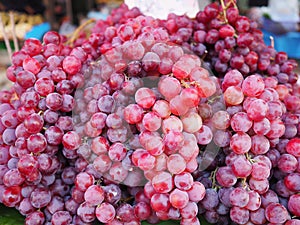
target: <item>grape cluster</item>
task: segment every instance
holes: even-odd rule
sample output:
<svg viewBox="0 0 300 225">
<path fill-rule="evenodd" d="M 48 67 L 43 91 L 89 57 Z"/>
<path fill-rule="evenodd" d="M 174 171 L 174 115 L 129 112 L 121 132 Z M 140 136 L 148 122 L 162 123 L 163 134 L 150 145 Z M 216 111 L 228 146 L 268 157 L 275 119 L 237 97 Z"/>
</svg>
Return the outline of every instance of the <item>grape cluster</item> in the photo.
<svg viewBox="0 0 300 225">
<path fill-rule="evenodd" d="M 146 219 L 149 223 L 156 223 L 162 220 L 180 220 L 181 225 L 200 225 L 198 215 L 202 215 L 210 224 L 299 224 L 300 186 L 300 88 L 294 68 L 298 65 L 284 53 L 264 44 L 261 33 L 254 22 L 240 15 L 233 0 L 221 0 L 221 4 L 213 3 L 198 13 L 195 19 L 171 14 L 165 21 L 142 15 L 137 8 L 129 9 L 124 4 L 114 10 L 106 20 L 98 20 L 88 35 L 83 32 L 71 41 L 53 31 L 46 33 L 42 43 L 34 39 L 26 40 L 21 50 L 13 54 L 12 65 L 7 70 L 7 76 L 14 84 L 10 90 L 0 92 L 0 202 L 9 207 L 16 207 L 25 218 L 25 225 L 54 224 L 91 224 L 95 221 L 110 225 L 135 225 Z"/>
<path fill-rule="evenodd" d="M 120 219 L 125 222 L 148 219 L 154 211 L 159 219 L 182 219 L 182 224 L 197 223 L 197 204 L 205 195 L 204 185 L 199 182 L 195 182 L 191 173 L 197 169 L 197 157 L 200 152 L 195 134 L 202 126 L 202 119 L 198 112 L 198 106 L 201 100 L 213 96 L 216 92 L 216 84 L 206 69 L 202 68 L 200 59 L 195 55 L 185 53 L 181 47 L 156 40 L 149 35 L 142 35 L 136 40 L 126 41 L 121 45 L 107 51 L 98 61 L 93 64 L 83 87 L 75 91 L 76 106 L 73 113 L 75 124 L 74 130 L 85 140 L 84 147 L 79 147 L 78 153 L 90 163 L 102 178 L 132 187 L 145 187 L 143 197 L 147 201 L 136 199 L 137 205 L 130 210 L 136 210 L 136 218 L 132 212 Z M 118 219 L 118 210 L 116 209 Z"/>
</svg>

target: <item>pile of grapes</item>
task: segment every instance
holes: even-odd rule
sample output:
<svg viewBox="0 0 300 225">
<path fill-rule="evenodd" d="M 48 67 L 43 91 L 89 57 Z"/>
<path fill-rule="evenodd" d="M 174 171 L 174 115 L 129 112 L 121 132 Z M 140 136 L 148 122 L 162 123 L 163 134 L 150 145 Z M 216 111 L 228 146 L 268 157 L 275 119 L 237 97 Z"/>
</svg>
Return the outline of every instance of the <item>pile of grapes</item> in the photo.
<svg viewBox="0 0 300 225">
<path fill-rule="evenodd" d="M 11 89 L 0 91 L 0 202 L 9 207 L 14 207 L 25 216 L 25 225 L 80 225 L 98 222 L 110 225 L 137 225 L 144 221 L 154 224 L 162 220 L 179 220 L 181 225 L 200 225 L 199 217 L 205 218 L 210 224 L 273 224 L 300 225 L 300 86 L 297 82 L 298 75 L 294 71 L 298 64 L 284 53 L 264 44 L 263 36 L 256 23 L 240 15 L 234 0 L 223 1 L 209 5 L 194 18 L 170 14 L 165 21 L 142 15 L 137 8 L 129 9 L 125 4 L 115 9 L 107 19 L 97 21 L 89 32 L 82 32 L 71 40 L 52 31 L 45 34 L 42 42 L 34 39 L 26 40 L 21 50 L 12 55 L 12 64 L 7 70 L 7 78 L 14 83 Z"/>
</svg>

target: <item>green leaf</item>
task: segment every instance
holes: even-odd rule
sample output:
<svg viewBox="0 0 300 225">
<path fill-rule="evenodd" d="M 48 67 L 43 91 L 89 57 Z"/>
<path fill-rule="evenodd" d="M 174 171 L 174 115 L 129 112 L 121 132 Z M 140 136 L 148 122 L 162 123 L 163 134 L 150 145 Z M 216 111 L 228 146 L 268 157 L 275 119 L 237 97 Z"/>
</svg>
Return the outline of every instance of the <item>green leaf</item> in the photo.
<svg viewBox="0 0 300 225">
<path fill-rule="evenodd" d="M 157 224 L 158 225 L 178 225 L 181 223 L 178 221 L 174 221 L 170 220 L 168 221 L 164 221 Z M 211 225 L 201 217 L 200 219 L 201 225 Z M 152 225 L 146 222 L 142 222 L 142 225 Z"/>
<path fill-rule="evenodd" d="M 163 221 L 158 224 L 159 225 L 177 225 L 181 224 L 177 221 L 174 221 L 171 220 L 167 221 Z M 146 222 L 142 222 L 142 225 L 152 225 Z"/>
<path fill-rule="evenodd" d="M 6 207 L 2 204 L 0 204 L 0 225 L 22 225 L 24 224 L 24 220 L 25 218 L 14 208 L 10 208 Z M 163 221 L 157 224 L 158 225 L 178 225 L 181 223 L 178 221 L 174 221 L 171 220 L 167 221 Z M 210 225 L 210 224 L 206 222 L 203 218 L 200 218 L 201 224 L 202 225 Z M 142 221 L 142 225 L 152 225 L 144 221 L 143 223 Z M 95 221 L 96 223 L 94 224 L 100 224 Z"/>
<path fill-rule="evenodd" d="M 23 225 L 24 223 L 24 217 L 14 208 L 10 208 L 3 206 L 5 205 L 0 204 L 0 224 L 3 225 Z"/>
</svg>

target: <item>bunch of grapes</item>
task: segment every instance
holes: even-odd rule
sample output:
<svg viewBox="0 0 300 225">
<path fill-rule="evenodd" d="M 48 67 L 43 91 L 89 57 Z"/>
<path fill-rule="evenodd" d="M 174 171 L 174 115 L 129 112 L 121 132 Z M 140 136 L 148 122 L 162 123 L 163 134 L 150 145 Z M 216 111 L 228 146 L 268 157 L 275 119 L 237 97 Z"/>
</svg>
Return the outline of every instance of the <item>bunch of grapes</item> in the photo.
<svg viewBox="0 0 300 225">
<path fill-rule="evenodd" d="M 222 1 L 220 5 L 214 2 L 198 13 L 196 19 L 170 14 L 165 21 L 142 15 L 136 7 L 129 10 L 125 4 L 114 10 L 106 20 L 98 20 L 88 37 L 84 32 L 70 40 L 52 31 L 45 34 L 43 42 L 33 39 L 26 40 L 21 50 L 13 54 L 12 65 L 7 70 L 7 76 L 14 84 L 10 90 L 0 92 L 0 202 L 9 207 L 16 207 L 25 218 L 25 225 L 51 224 L 55 225 L 74 224 L 91 224 L 95 221 L 110 225 L 134 225 L 146 220 L 150 223 L 157 223 L 161 220 L 180 220 L 181 225 L 200 225 L 198 215 L 203 216 L 210 224 L 299 224 L 300 186 L 300 88 L 294 68 L 298 65 L 284 53 L 264 44 L 262 35 L 255 23 L 240 15 L 234 0 Z"/>
</svg>

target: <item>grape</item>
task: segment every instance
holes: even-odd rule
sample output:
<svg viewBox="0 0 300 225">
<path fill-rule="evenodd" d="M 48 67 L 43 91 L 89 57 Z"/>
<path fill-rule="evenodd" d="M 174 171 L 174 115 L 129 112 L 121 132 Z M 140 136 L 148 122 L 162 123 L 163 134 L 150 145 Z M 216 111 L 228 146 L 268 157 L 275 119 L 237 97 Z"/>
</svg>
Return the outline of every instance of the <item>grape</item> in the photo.
<svg viewBox="0 0 300 225">
<path fill-rule="evenodd" d="M 76 74 L 81 68 L 81 63 L 79 59 L 74 56 L 67 56 L 63 61 L 62 65 L 64 70 L 64 71 L 72 75 Z"/>
<path fill-rule="evenodd" d="M 297 206 L 299 202 L 299 194 L 293 194 L 295 195 L 291 195 L 291 197 L 289 199 L 288 204 L 288 208 L 290 211 L 291 212 L 295 215 L 298 216 L 300 214 L 299 212 L 299 208 Z"/>
<path fill-rule="evenodd" d="M 115 216 L 116 212 L 115 213 L 115 209 L 111 204 L 104 202 L 98 207 L 96 209 L 95 213 L 98 220 L 103 223 L 107 223 L 112 220 Z"/>
<path fill-rule="evenodd" d="M 64 203 L 62 198 L 58 196 L 54 196 L 51 200 L 51 201 L 47 207 L 47 210 L 52 214 L 53 214 L 58 211 L 60 211 L 64 209 Z"/>
<path fill-rule="evenodd" d="M 174 174 L 178 174 L 184 171 L 186 167 L 186 163 L 183 157 L 178 154 L 173 154 L 169 156 L 167 162 L 167 167 L 170 172 L 170 173 Z"/>
<path fill-rule="evenodd" d="M 186 191 L 192 188 L 193 186 L 193 178 L 191 174 L 189 173 L 184 172 L 181 174 L 179 174 L 174 177 L 174 183 L 177 188 L 181 190 L 186 190 Z"/>
<path fill-rule="evenodd" d="M 46 106 L 50 109 L 54 111 L 56 111 L 62 108 L 63 104 L 63 99 L 62 95 L 59 94 L 54 92 L 49 94 L 48 94 L 46 98 Z"/>
<path fill-rule="evenodd" d="M 142 108 L 139 105 L 135 104 L 130 104 L 132 105 L 128 105 L 124 110 L 124 119 L 130 124 L 134 124 L 142 120 L 142 116 L 143 112 Z"/>
<path fill-rule="evenodd" d="M 196 202 L 200 201 L 204 198 L 206 191 L 205 193 L 205 188 L 203 184 L 199 182 L 194 182 L 192 186 L 187 192 L 189 196 L 189 199 L 192 201 Z"/>
<path fill-rule="evenodd" d="M 164 150 L 164 148 L 163 139 L 159 137 L 152 137 L 149 141 L 145 143 L 145 148 L 151 155 L 156 156 L 161 156 Z"/>
<path fill-rule="evenodd" d="M 155 157 L 151 155 L 151 154 L 146 151 L 144 152 L 140 155 L 140 157 L 137 161 L 137 166 L 141 169 L 145 171 L 147 171 L 153 169 L 155 165 Z"/>
<path fill-rule="evenodd" d="M 238 105 L 243 102 L 244 96 L 244 95 L 241 88 L 237 86 L 231 86 L 227 88 L 224 93 L 224 99 L 227 104 L 232 105 Z"/>
<path fill-rule="evenodd" d="M 262 162 L 256 162 L 252 164 L 252 170 L 251 175 L 253 179 L 259 180 L 263 180 L 268 178 L 270 174 L 269 168 L 267 167 L 269 166 Z"/>
<path fill-rule="evenodd" d="M 263 194 L 267 192 L 269 188 L 269 183 L 267 179 L 260 180 L 256 180 L 252 178 L 250 178 L 249 183 L 250 188 L 253 190 L 254 190 L 260 194 Z"/>
<path fill-rule="evenodd" d="M 44 122 L 43 118 L 39 115 L 35 113 L 34 113 L 30 115 L 24 120 L 24 126 L 27 132 L 32 134 L 37 133 L 42 129 Z"/>
<path fill-rule="evenodd" d="M 25 175 L 26 176 L 33 172 L 34 171 L 38 168 L 38 162 L 34 156 L 28 154 L 24 154 L 19 160 L 17 166 L 20 173 Z"/>
<path fill-rule="evenodd" d="M 263 154 L 267 153 L 270 148 L 270 143 L 268 139 L 265 136 L 261 135 L 255 135 L 251 137 L 252 141 L 252 143 L 251 152 L 257 155 L 259 154 Z"/>
<path fill-rule="evenodd" d="M 21 191 L 20 186 L 10 186 L 12 187 L 8 187 L 3 191 L 2 198 L 2 203 L 7 206 L 9 207 L 13 207 L 21 201 Z"/>
<path fill-rule="evenodd" d="M 192 219 L 197 216 L 198 211 L 198 207 L 196 203 L 194 202 L 189 202 L 184 208 L 180 209 L 180 212 L 183 218 L 186 219 Z"/>
<path fill-rule="evenodd" d="M 89 204 L 94 206 L 98 205 L 102 203 L 104 199 L 104 192 L 102 188 L 96 185 L 90 185 L 86 191 L 85 190 L 84 197 L 85 201 Z"/>
<path fill-rule="evenodd" d="M 246 158 L 239 155 L 235 160 L 234 159 L 231 165 L 232 171 L 235 175 L 237 177 L 247 177 L 251 174 L 252 170 L 252 166 L 251 164 Z"/>
<path fill-rule="evenodd" d="M 30 196 L 30 201 L 32 205 L 36 208 L 41 208 L 46 206 L 50 203 L 51 199 L 51 193 L 48 189 L 44 188 L 42 188 L 36 187 L 32 192 Z"/>
<path fill-rule="evenodd" d="M 283 223 L 287 220 L 289 216 L 286 208 L 285 208 L 281 205 L 278 203 L 272 203 L 268 205 L 265 210 L 265 214 L 268 221 L 272 223 Z M 275 211 L 276 213 L 273 212 Z"/>
<path fill-rule="evenodd" d="M 298 152 L 299 147 L 298 149 L 297 145 L 298 147 L 300 143 L 300 139 L 298 138 L 294 138 L 290 140 L 287 145 L 286 148 L 287 153 L 294 155 L 295 157 L 299 157 L 300 155 Z"/>
<path fill-rule="evenodd" d="M 289 220 L 285 223 L 288 225 L 293 225 L 299 223 L 300 221 L 296 219 L 293 219 Z"/>
<path fill-rule="evenodd" d="M 241 208 L 245 207 L 249 203 L 249 199 L 250 197 L 248 193 L 245 189 L 238 187 L 231 191 L 229 198 L 230 200 L 231 205 L 240 207 Z"/>
<path fill-rule="evenodd" d="M 210 189 L 206 189 L 206 193 L 204 197 L 201 202 L 201 205 L 207 210 L 213 210 L 219 203 L 218 194 L 214 189 L 208 188 Z"/>
<path fill-rule="evenodd" d="M 171 113 L 172 113 L 178 116 L 181 116 L 187 113 L 188 111 L 188 106 L 186 105 L 185 104 L 184 100 L 182 96 L 178 95 L 179 96 L 176 96 L 170 100 L 170 107 Z"/>
<path fill-rule="evenodd" d="M 226 131 L 218 130 L 214 133 L 214 136 L 213 140 L 216 145 L 220 147 L 228 147 L 230 143 L 230 140 L 231 136 L 230 132 Z"/>
<path fill-rule="evenodd" d="M 65 134 L 64 134 L 62 139 L 62 143 L 66 149 L 73 150 L 77 149 L 77 147 L 78 149 L 81 143 L 81 140 L 79 136 L 76 132 L 72 131 L 70 131 Z"/>
<path fill-rule="evenodd" d="M 35 75 L 29 71 L 19 71 L 21 72 L 17 73 L 16 77 L 16 81 L 22 88 L 26 88 L 25 89 L 33 86 L 36 80 Z"/>
<path fill-rule="evenodd" d="M 197 89 L 195 88 L 189 87 L 191 88 L 186 88 L 181 91 L 180 95 L 183 100 L 184 100 L 185 104 L 189 107 L 195 107 L 199 104 L 200 98 L 199 94 Z"/>
<path fill-rule="evenodd" d="M 150 205 L 145 202 L 140 202 L 135 206 L 134 210 L 136 217 L 137 217 L 141 220 L 145 220 L 149 218 L 151 215 L 151 209 Z"/>
<path fill-rule="evenodd" d="M 117 208 L 116 213 L 117 217 L 122 221 L 125 222 L 129 222 L 136 219 L 135 215 L 134 214 L 134 209 L 130 204 L 124 203 L 122 204 Z"/>
<path fill-rule="evenodd" d="M 265 211 L 264 208 L 259 208 L 258 210 L 251 212 L 250 213 L 250 221 L 255 224 L 262 224 L 267 222 L 265 215 Z"/>
<path fill-rule="evenodd" d="M 296 192 L 300 190 L 300 186 L 299 179 L 300 174 L 298 173 L 291 173 L 289 174 L 284 178 L 284 182 L 286 186 L 289 190 L 294 191 Z"/>
<path fill-rule="evenodd" d="M 282 154 L 279 159 L 278 162 L 278 168 L 282 171 L 288 173 L 294 172 L 297 168 L 298 162 L 296 158 L 292 155 L 288 154 Z"/>
<path fill-rule="evenodd" d="M 73 119 L 67 116 L 60 116 L 56 122 L 55 125 L 64 131 L 70 131 L 74 129 L 74 125 L 72 120 Z"/>
<path fill-rule="evenodd" d="M 277 195 L 274 191 L 270 190 L 267 191 L 267 192 L 261 195 L 261 203 L 263 204 L 261 204 L 264 208 L 266 207 L 271 203 L 279 203 L 279 199 Z"/>
<path fill-rule="evenodd" d="M 220 167 L 217 171 L 216 176 L 216 180 L 217 178 L 218 183 L 224 187 L 230 187 L 232 186 L 237 182 L 237 178 L 234 174 L 231 168 L 232 167 L 226 166 L 222 167 Z"/>
<path fill-rule="evenodd" d="M 202 120 L 200 116 L 196 113 L 195 112 L 191 112 L 182 116 L 181 118 L 183 125 L 183 130 L 189 133 L 194 133 L 198 131 L 202 126 Z"/>
<path fill-rule="evenodd" d="M 76 177 L 74 182 L 76 187 L 81 191 L 86 191 L 94 182 L 94 177 L 91 175 L 85 172 L 80 172 L 82 173 L 78 173 Z"/>
<path fill-rule="evenodd" d="M 157 100 L 154 104 L 152 108 L 152 111 L 156 113 L 163 119 L 167 118 L 171 113 L 170 111 L 169 104 L 167 101 L 163 100 Z"/>
<path fill-rule="evenodd" d="M 169 132 L 171 130 L 175 131 L 179 131 L 179 132 L 183 131 L 183 126 L 182 122 L 179 118 L 172 115 L 171 116 L 167 118 L 162 121 L 162 131 L 165 133 Z"/>
<path fill-rule="evenodd" d="M 248 109 L 247 110 L 247 114 L 251 120 L 252 119 L 253 121 L 257 121 L 261 120 L 266 117 L 269 108 L 268 107 L 268 106 L 265 101 L 264 101 L 260 99 L 256 99 L 251 102 Z"/>
<path fill-rule="evenodd" d="M 183 147 L 184 143 L 184 137 L 182 133 L 180 132 L 174 131 L 170 131 L 164 136 L 163 141 L 164 144 L 166 149 L 165 150 L 168 154 L 172 152 L 174 152 L 178 150 Z M 178 157 L 180 157 L 179 155 Z"/>
<path fill-rule="evenodd" d="M 126 149 L 124 145 L 120 143 L 113 143 L 115 144 L 111 145 L 108 151 L 108 155 L 112 161 L 121 161 L 126 155 Z"/>
<path fill-rule="evenodd" d="M 16 169 L 11 169 L 6 172 L 3 177 L 3 184 L 8 187 L 15 186 L 19 186 L 23 183 L 25 179 L 23 175 L 15 168 Z"/>
<path fill-rule="evenodd" d="M 249 211 L 246 209 L 235 206 L 233 206 L 230 211 L 230 217 L 232 220 L 233 221 L 239 224 L 245 224 L 249 219 Z"/>
<path fill-rule="evenodd" d="M 83 222 L 88 223 L 89 223 L 95 220 L 95 207 L 90 205 L 86 202 L 82 202 L 84 203 L 80 204 L 77 210 L 77 214 L 81 219 Z"/>
<path fill-rule="evenodd" d="M 199 225 L 200 223 L 197 217 L 195 217 L 191 219 L 182 219 L 180 223 L 181 225 L 185 225 L 189 224 L 194 225 Z"/>
<path fill-rule="evenodd" d="M 173 98 L 179 94 L 181 90 L 181 86 L 179 81 L 176 79 L 172 77 L 162 77 L 159 82 L 158 85 L 158 89 L 161 94 L 168 100 L 172 99 Z M 169 88 L 166 88 L 167 87 Z"/>
<path fill-rule="evenodd" d="M 50 126 L 45 132 L 45 137 L 47 141 L 50 145 L 59 145 L 62 141 L 63 136 L 64 134 L 62 130 L 56 126 Z"/>
<path fill-rule="evenodd" d="M 123 123 L 122 119 L 118 114 L 114 113 L 110 114 L 107 116 L 105 116 L 101 113 L 100 112 L 101 117 L 99 119 L 100 121 L 98 121 L 97 117 L 99 116 L 96 116 L 97 121 L 94 121 L 98 124 L 99 123 L 99 125 L 97 125 L 97 129 L 99 127 L 101 130 L 105 125 L 101 123 L 100 122 L 101 122 L 102 114 L 104 118 L 106 118 L 105 122 L 108 127 L 112 128 L 116 129 L 114 128 L 119 128 L 121 127 Z M 91 122 L 91 123 L 93 127 L 92 120 Z M 95 114 L 91 117 L 93 118 Z"/>
<path fill-rule="evenodd" d="M 38 133 L 37 134 L 33 134 L 29 136 L 27 143 L 27 148 L 30 152 L 37 153 L 43 152 L 46 149 L 47 143 L 46 139 L 42 134 Z"/>
<path fill-rule="evenodd" d="M 224 79 L 222 83 L 222 87 L 224 91 L 225 90 L 229 87 L 232 86 L 236 86 L 241 87 L 241 85 L 244 79 L 243 80 L 243 76 L 238 70 L 234 69 L 234 70 L 229 71 L 224 75 Z M 225 40 L 226 42 L 226 39 Z"/>
<path fill-rule="evenodd" d="M 169 198 L 170 200 L 171 205 L 175 208 L 177 208 L 181 209 L 187 206 L 189 198 L 187 192 L 179 190 L 180 189 L 174 189 L 170 194 Z"/>
<path fill-rule="evenodd" d="M 151 198 L 150 204 L 152 209 L 157 212 L 167 212 L 169 209 L 171 205 L 170 206 L 169 196 L 166 194 L 154 194 Z"/>
<path fill-rule="evenodd" d="M 250 136 L 246 133 L 242 132 L 241 132 L 234 134 L 231 138 L 230 142 L 230 146 L 235 153 L 237 154 L 241 154 L 245 153 L 249 151 L 251 147 L 251 140 Z"/>
<path fill-rule="evenodd" d="M 180 224 L 200 224 L 196 214 L 202 214 L 207 221 L 218 224 L 237 224 L 294 223 L 298 215 L 299 169 L 299 88 L 297 83 L 296 62 L 288 58 L 287 54 L 264 44 L 263 35 L 256 22 L 240 15 L 234 1 L 224 0 L 224 5 L 217 2 L 208 5 L 192 19 L 185 15 L 179 16 L 171 12 L 165 21 L 142 15 L 137 8 L 129 9 L 124 3 L 112 11 L 106 20 L 98 20 L 88 31 L 71 40 L 52 31 L 45 33 L 42 43 L 34 38 L 26 40 L 21 50 L 12 54 L 12 65 L 6 72 L 8 79 L 14 83 L 8 91 L 0 91 L 0 132 L 1 136 L 0 157 L 0 199 L 5 205 L 16 208 L 26 216 L 25 224 L 88 224 L 97 219 L 102 223 L 113 224 L 140 224 L 141 219 L 156 223 L 160 220 L 180 220 Z"/>
<path fill-rule="evenodd" d="M 26 217 L 25 222 L 25 224 L 28 225 L 32 225 L 37 224 L 35 225 L 40 225 L 44 224 L 45 218 L 44 214 L 43 213 L 39 211 L 36 211 L 31 213 Z"/>
<path fill-rule="evenodd" d="M 219 219 L 219 215 L 216 211 L 212 210 L 207 210 L 204 214 L 205 219 L 210 223 L 217 223 Z"/>
<path fill-rule="evenodd" d="M 246 132 L 251 128 L 253 123 L 252 122 L 249 118 L 247 114 L 244 112 L 236 112 L 232 117 L 230 122 L 231 124 L 232 129 L 236 132 Z"/>
<path fill-rule="evenodd" d="M 171 174 L 166 172 L 162 172 L 153 177 L 152 182 L 153 187 L 156 192 L 163 193 L 167 193 L 171 191 L 173 187 L 173 182 Z"/>
<path fill-rule="evenodd" d="M 147 88 L 140 88 L 136 91 L 135 96 L 135 100 L 139 106 L 140 105 L 142 108 L 146 109 L 151 108 L 153 104 L 154 104 L 156 99 L 155 94 L 151 89 Z"/>
</svg>

